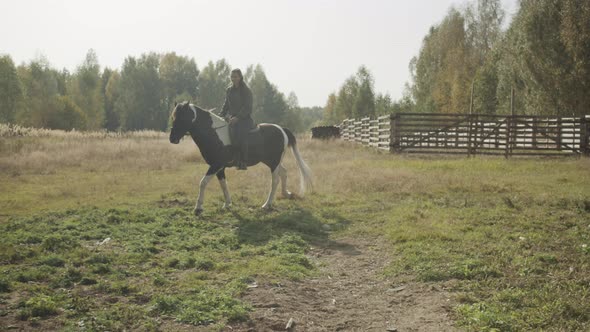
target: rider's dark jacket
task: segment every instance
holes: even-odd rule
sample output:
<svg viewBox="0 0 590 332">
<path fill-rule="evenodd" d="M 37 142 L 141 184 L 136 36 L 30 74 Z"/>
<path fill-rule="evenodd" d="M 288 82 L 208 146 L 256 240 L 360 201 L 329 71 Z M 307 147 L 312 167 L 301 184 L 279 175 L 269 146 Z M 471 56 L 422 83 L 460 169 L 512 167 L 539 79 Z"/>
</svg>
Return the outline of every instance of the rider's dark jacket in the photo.
<svg viewBox="0 0 590 332">
<path fill-rule="evenodd" d="M 233 85 L 227 88 L 226 92 L 226 96 L 222 111 L 220 115 L 224 117 L 228 115 L 232 117 L 236 116 L 240 119 L 245 119 L 250 117 L 252 112 L 252 106 L 253 102 L 251 90 L 243 83 L 237 88 L 233 87 Z"/>
<path fill-rule="evenodd" d="M 231 144 L 235 146 L 240 146 L 244 149 L 246 149 L 245 143 L 247 139 L 248 132 L 254 127 L 254 123 L 251 117 L 253 100 L 251 90 L 243 82 L 238 88 L 231 86 L 226 89 L 226 98 L 224 103 L 222 112 L 219 114 L 224 117 L 229 115 L 232 119 L 229 121 L 230 129 L 230 134 Z M 243 150 L 243 154 L 247 153 Z"/>
</svg>

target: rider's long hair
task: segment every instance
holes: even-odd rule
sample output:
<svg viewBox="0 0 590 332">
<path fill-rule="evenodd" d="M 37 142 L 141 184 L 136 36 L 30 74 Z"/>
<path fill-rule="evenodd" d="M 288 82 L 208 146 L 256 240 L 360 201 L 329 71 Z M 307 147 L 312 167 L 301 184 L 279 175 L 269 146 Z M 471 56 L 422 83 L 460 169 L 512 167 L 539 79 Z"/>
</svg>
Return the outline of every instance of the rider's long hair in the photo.
<svg viewBox="0 0 590 332">
<path fill-rule="evenodd" d="M 231 71 L 231 74 L 237 73 L 240 78 L 240 88 L 244 87 L 247 88 L 249 88 L 248 87 L 245 81 L 242 73 L 240 69 L 236 68 Z"/>
</svg>

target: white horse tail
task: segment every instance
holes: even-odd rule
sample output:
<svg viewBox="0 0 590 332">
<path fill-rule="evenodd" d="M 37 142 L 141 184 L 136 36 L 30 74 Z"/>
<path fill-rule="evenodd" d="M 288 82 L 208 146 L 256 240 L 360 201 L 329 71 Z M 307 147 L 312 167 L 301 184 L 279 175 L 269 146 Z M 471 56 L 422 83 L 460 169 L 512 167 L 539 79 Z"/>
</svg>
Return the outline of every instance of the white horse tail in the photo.
<svg viewBox="0 0 590 332">
<path fill-rule="evenodd" d="M 300 173 L 300 196 L 304 196 L 306 189 L 313 190 L 312 175 L 311 169 L 309 167 L 305 162 L 301 156 L 297 146 L 296 138 L 289 129 L 283 128 L 284 132 L 287 134 L 288 140 L 288 146 L 291 147 L 294 156 Z"/>
</svg>

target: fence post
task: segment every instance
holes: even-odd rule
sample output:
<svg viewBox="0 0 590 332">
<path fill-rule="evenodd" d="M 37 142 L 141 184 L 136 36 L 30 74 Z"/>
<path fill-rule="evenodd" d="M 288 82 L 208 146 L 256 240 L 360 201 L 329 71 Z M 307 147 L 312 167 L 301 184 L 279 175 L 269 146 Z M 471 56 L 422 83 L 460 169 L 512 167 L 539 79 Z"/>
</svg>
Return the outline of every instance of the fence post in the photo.
<svg viewBox="0 0 590 332">
<path fill-rule="evenodd" d="M 400 134 L 398 124 L 399 126 L 400 119 L 400 115 L 399 113 L 395 113 L 390 116 L 390 140 L 389 138 L 390 144 L 390 153 L 398 153 L 401 151 L 400 140 Z"/>
<path fill-rule="evenodd" d="M 580 150 L 581 154 L 586 156 L 590 156 L 590 150 L 589 146 L 590 142 L 590 122 L 588 117 L 586 116 L 582 116 L 580 120 Z"/>
<path fill-rule="evenodd" d="M 532 136 L 532 147 L 536 149 L 537 147 L 537 141 L 538 123 L 538 119 L 535 115 L 535 117 L 533 117 L 533 121 Z"/>
<path fill-rule="evenodd" d="M 506 116 L 505 122 L 506 126 L 505 143 L 505 158 L 507 158 L 509 157 L 509 153 L 511 142 L 510 143 L 511 133 L 511 129 L 510 131 L 511 125 L 511 116 Z"/>
<path fill-rule="evenodd" d="M 351 136 L 352 134 L 350 126 L 351 121 L 352 120 L 348 119 L 346 121 L 346 135 L 347 133 L 346 139 L 347 141 L 351 141 Z"/>
<path fill-rule="evenodd" d="M 369 137 L 369 124 L 370 118 L 366 117 L 361 119 L 361 143 L 362 145 L 366 145 L 368 146 L 369 141 L 367 140 Z"/>
<path fill-rule="evenodd" d="M 562 127 L 563 129 L 562 119 L 563 118 L 559 117 L 557 119 L 557 149 L 560 151 L 562 151 Z"/>
<path fill-rule="evenodd" d="M 479 114 L 475 114 L 475 129 L 474 138 L 472 142 L 473 146 L 472 150 L 472 154 L 475 155 L 477 154 L 477 148 L 479 145 L 483 145 L 483 142 L 479 142 L 480 136 L 484 136 L 480 134 L 480 123 Z"/>
<path fill-rule="evenodd" d="M 509 154 L 512 156 L 512 154 L 514 146 L 516 139 L 515 134 L 516 136 L 516 131 L 515 124 L 516 126 L 515 109 L 514 104 L 515 94 L 514 87 L 512 87 L 511 90 L 510 109 L 511 107 L 511 117 L 509 122 L 510 140 Z"/>
<path fill-rule="evenodd" d="M 473 120 L 471 112 L 468 117 L 468 146 L 467 150 L 468 154 L 468 157 L 471 157 L 472 151 L 472 130 Z"/>
</svg>

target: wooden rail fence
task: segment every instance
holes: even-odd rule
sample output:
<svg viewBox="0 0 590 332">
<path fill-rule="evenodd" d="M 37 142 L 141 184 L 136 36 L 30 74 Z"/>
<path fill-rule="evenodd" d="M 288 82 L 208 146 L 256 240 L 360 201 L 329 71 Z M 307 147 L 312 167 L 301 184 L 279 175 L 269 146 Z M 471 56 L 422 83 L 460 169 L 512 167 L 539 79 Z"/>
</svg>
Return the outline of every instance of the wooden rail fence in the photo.
<svg viewBox="0 0 590 332">
<path fill-rule="evenodd" d="M 590 155 L 590 116 L 578 117 L 556 117 L 512 115 L 457 114 L 421 113 L 396 113 L 389 116 L 382 116 L 375 119 L 365 118 L 344 120 L 340 126 L 341 139 L 396 153 L 445 153 L 474 155 L 479 154 L 502 155 L 509 157 L 515 155 Z"/>
</svg>

